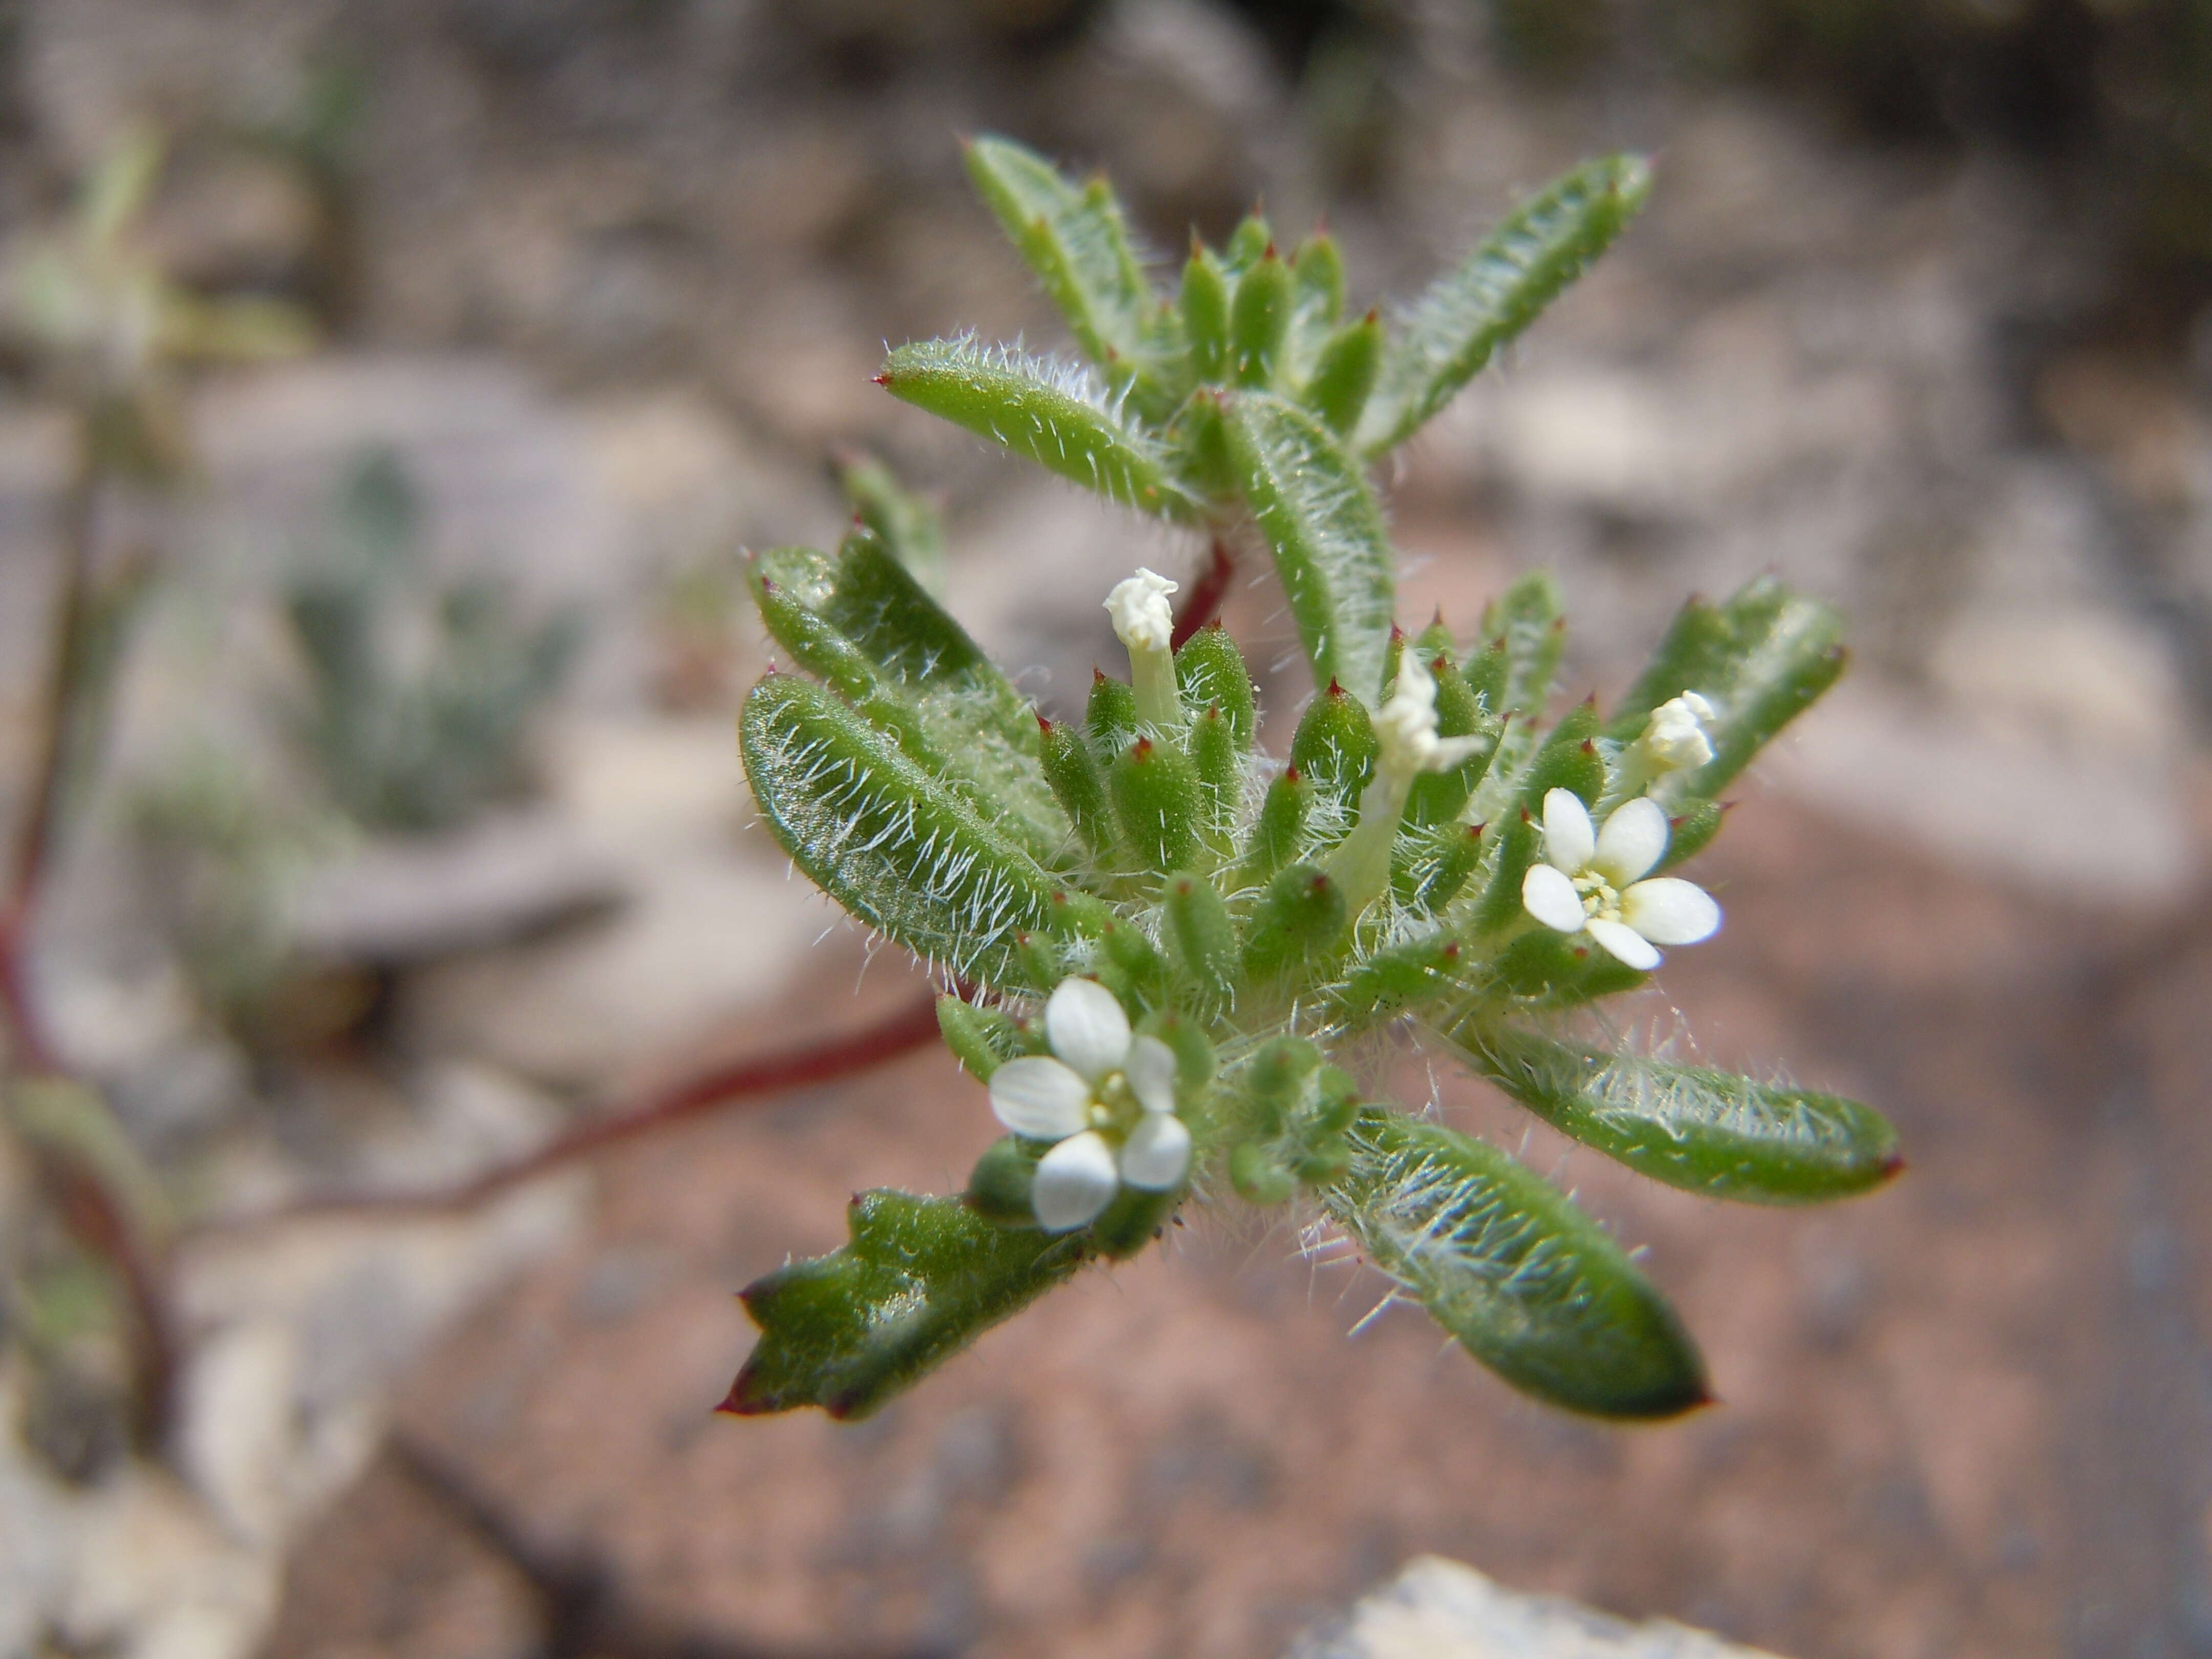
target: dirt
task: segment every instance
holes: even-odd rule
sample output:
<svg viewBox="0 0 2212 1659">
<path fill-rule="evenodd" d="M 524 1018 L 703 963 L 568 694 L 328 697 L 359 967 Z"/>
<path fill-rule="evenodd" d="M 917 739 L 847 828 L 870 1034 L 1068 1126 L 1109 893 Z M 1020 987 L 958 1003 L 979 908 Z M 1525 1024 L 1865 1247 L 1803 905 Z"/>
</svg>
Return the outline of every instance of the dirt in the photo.
<svg viewBox="0 0 2212 1659">
<path fill-rule="evenodd" d="M 1443 1115 L 1516 1146 L 1638 1246 L 1705 1346 L 1721 1403 L 1680 1424 L 1627 1430 L 1580 1422 L 1513 1396 L 1405 1308 L 1359 1325 L 1385 1290 L 1372 1273 L 1303 1260 L 1292 1224 L 1248 1231 L 1196 1204 L 1152 1255 L 1080 1279 L 868 1423 L 713 1415 L 749 1335 L 731 1291 L 784 1258 L 839 1243 L 845 1196 L 873 1183 L 950 1189 L 989 1133 L 983 1096 L 939 1055 L 676 1134 L 611 1164 L 597 1226 L 476 1319 L 411 1380 L 380 1469 L 303 1541 L 271 1659 L 529 1651 L 577 1582 L 611 1587 L 584 1639 L 589 1650 L 1099 1656 L 1265 1654 L 1422 1551 L 1467 1559 L 1516 1587 L 1564 1591 L 1627 1614 L 1665 1613 L 1802 1659 L 1898 1659 L 2174 1650 L 2204 1575 L 2206 1389 L 2195 1358 L 2212 1236 L 2179 1207 L 2212 1153 L 2195 1106 L 2208 951 L 2166 944 L 2146 959 L 2075 918 L 1754 796 L 1708 863 L 1730 919 L 1723 942 L 1678 954 L 1642 1012 L 1726 1062 L 1790 1058 L 1795 1076 L 1876 1101 L 1899 1124 L 1911 1166 L 1890 1189 L 1826 1212 L 1729 1207 L 1657 1188 L 1559 1143 L 1435 1062 Z M 1428 1091 L 1431 1061 L 1412 1054 L 1391 1068 L 1403 1099 Z M 822 1019 L 845 945 L 799 1006 Z M 878 961 L 865 1000 L 901 994 L 898 969 Z M 560 1594 L 532 1602 L 530 1571 Z"/>
</svg>

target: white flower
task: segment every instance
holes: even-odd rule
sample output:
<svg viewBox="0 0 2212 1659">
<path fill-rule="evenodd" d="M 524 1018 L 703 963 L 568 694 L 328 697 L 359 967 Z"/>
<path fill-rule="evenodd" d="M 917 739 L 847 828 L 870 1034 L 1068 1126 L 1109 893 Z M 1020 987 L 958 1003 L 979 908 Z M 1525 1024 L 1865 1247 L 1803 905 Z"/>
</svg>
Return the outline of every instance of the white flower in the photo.
<svg viewBox="0 0 2212 1659">
<path fill-rule="evenodd" d="M 988 1087 L 994 1112 L 1006 1128 L 1023 1137 L 1056 1143 L 1037 1164 L 1031 1200 L 1039 1223 L 1049 1231 L 1066 1231 L 1086 1225 L 1105 1209 L 1121 1184 L 1148 1191 L 1170 1191 L 1184 1180 L 1191 1158 L 1191 1132 L 1176 1114 L 1176 1059 L 1165 1042 L 1146 1035 L 1133 1037 L 1127 1018 L 1115 995 L 1093 981 L 1072 977 L 1062 981 L 1047 1002 L 1043 1018 L 1052 1056 L 1024 1056 L 1006 1061 L 993 1073 Z"/>
<path fill-rule="evenodd" d="M 1129 653 L 1139 717 L 1152 726 L 1164 728 L 1178 725 L 1182 714 L 1172 654 L 1173 614 L 1166 597 L 1179 591 L 1179 584 L 1141 567 L 1135 574 L 1115 586 L 1105 602 L 1116 635 Z"/>
<path fill-rule="evenodd" d="M 1666 848 L 1670 831 L 1664 810 L 1647 796 L 1629 800 L 1608 817 L 1601 831 L 1595 830 L 1583 803 L 1568 789 L 1549 790 L 1544 801 L 1545 862 L 1530 867 L 1522 885 L 1524 907 L 1537 921 L 1564 933 L 1586 932 L 1607 951 L 1633 969 L 1650 970 L 1662 961 L 1656 945 L 1692 945 L 1710 937 L 1721 925 L 1721 911 L 1712 898 L 1692 883 L 1675 878 L 1641 878 L 1656 865 Z"/>
<path fill-rule="evenodd" d="M 1437 736 L 1437 687 L 1433 674 L 1410 645 L 1404 649 L 1393 693 L 1375 718 L 1374 726 L 1378 742 L 1378 775 L 1407 788 L 1417 774 L 1448 769 L 1482 746 L 1480 738 L 1470 736 L 1447 739 Z"/>
<path fill-rule="evenodd" d="M 1624 748 L 1620 758 L 1624 786 L 1630 790 L 1647 787 L 1674 773 L 1705 766 L 1715 755 L 1705 726 L 1716 717 L 1713 705 L 1700 694 L 1687 690 L 1654 708 L 1641 735 Z"/>
<path fill-rule="evenodd" d="M 1135 574 L 1115 586 L 1104 604 L 1111 616 L 1116 636 L 1130 649 L 1165 650 L 1170 646 L 1174 618 L 1166 597 L 1179 591 L 1179 584 L 1141 566 Z"/>
<path fill-rule="evenodd" d="M 1483 746 L 1480 737 L 1442 738 L 1437 733 L 1437 686 L 1432 673 L 1410 645 L 1404 649 L 1392 695 L 1373 718 L 1378 744 L 1376 774 L 1362 794 L 1357 824 L 1330 860 L 1330 872 L 1343 890 L 1351 913 L 1357 915 L 1382 894 L 1389 881 L 1390 853 L 1414 781 L 1419 774 L 1449 769 Z"/>
</svg>

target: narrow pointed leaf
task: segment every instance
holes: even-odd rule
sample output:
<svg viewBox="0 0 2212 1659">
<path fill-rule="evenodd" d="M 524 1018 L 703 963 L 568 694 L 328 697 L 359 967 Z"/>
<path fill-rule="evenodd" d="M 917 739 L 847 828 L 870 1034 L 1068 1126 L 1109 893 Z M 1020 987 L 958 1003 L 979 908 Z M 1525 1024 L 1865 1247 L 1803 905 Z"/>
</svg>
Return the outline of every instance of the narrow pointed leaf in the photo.
<svg viewBox="0 0 2212 1659">
<path fill-rule="evenodd" d="M 894 395 L 955 422 L 1062 477 L 1126 505 L 1170 518 L 1188 518 L 1194 509 L 1185 493 L 1170 476 L 1163 446 L 1129 421 L 1085 369 L 962 338 L 910 343 L 896 349 L 886 361 L 880 380 Z"/>
<path fill-rule="evenodd" d="M 1850 1196 L 1881 1185 L 1901 1168 L 1894 1130 L 1878 1113 L 1856 1101 L 1819 1091 L 1765 1083 L 1718 1070 L 1561 1043 L 1526 1032 L 1469 1021 L 1450 1033 L 1451 1041 L 1480 1073 L 1561 1131 L 1655 1179 L 1689 1190 L 1752 1203 L 1794 1206 Z"/>
<path fill-rule="evenodd" d="M 1376 455 L 1403 441 L 1438 410 L 1604 251 L 1640 209 L 1650 191 L 1650 167 L 1639 156 L 1619 155 L 1589 161 L 1565 175 L 1506 216 L 1458 268 L 1437 281 L 1394 329 L 1376 395 L 1359 426 L 1357 447 L 1363 455 Z"/>
<path fill-rule="evenodd" d="M 1076 1239 L 995 1224 L 960 1200 L 877 1189 L 855 1197 L 849 1211 L 850 1243 L 827 1256 L 791 1264 L 746 1286 L 741 1299 L 761 1334 L 722 1408 L 746 1415 L 817 1406 L 840 1419 L 865 1418 L 996 1324 L 1071 1276 L 1083 1261 L 1083 1245 Z"/>
<path fill-rule="evenodd" d="M 941 514 L 928 499 L 903 487 L 888 466 L 869 456 L 851 456 L 840 460 L 837 469 L 838 480 L 861 522 L 879 538 L 891 556 L 933 595 L 942 596 L 945 579 L 945 536 Z"/>
<path fill-rule="evenodd" d="M 1039 155 L 1006 139 L 983 136 L 967 146 L 966 166 L 977 190 L 1066 319 L 1082 349 L 1103 368 L 1115 361 L 1135 367 L 1146 344 L 1144 321 L 1152 296 L 1118 201 L 1103 183 L 1085 188 L 1068 180 Z"/>
<path fill-rule="evenodd" d="M 1646 671 L 1623 699 L 1607 730 L 1625 743 L 1639 735 L 1652 708 L 1686 690 L 1698 692 L 1715 706 L 1715 717 L 1705 724 L 1715 752 L 1711 763 L 1676 781 L 1677 797 L 1711 796 L 1741 772 L 1758 750 L 1833 684 L 1845 667 L 1842 617 L 1832 606 L 1793 592 L 1770 577 L 1756 578 L 1718 606 L 1693 599 L 1680 610 Z"/>
<path fill-rule="evenodd" d="M 1483 622 L 1484 645 L 1469 659 L 1468 681 L 1487 700 L 1494 692 L 1493 711 L 1507 717 L 1486 777 L 1475 792 L 1469 812 L 1477 821 L 1493 821 L 1516 797 L 1542 738 L 1541 721 L 1564 653 L 1565 635 L 1563 599 L 1549 572 L 1537 569 L 1519 578 L 1486 609 Z"/>
<path fill-rule="evenodd" d="M 1394 561 L 1381 511 L 1365 479 L 1327 428 L 1310 413 L 1268 393 L 1243 393 L 1227 410 L 1232 465 L 1275 562 L 1318 686 L 1334 679 L 1365 703 L 1379 700 L 1393 621 Z"/>
<path fill-rule="evenodd" d="M 1050 861 L 1066 844 L 1071 826 L 1052 794 L 1041 765 L 1040 732 L 1030 704 L 878 536 L 862 530 L 848 538 L 835 560 L 805 547 L 772 550 L 753 559 L 747 576 L 764 622 L 781 647 L 898 738 L 910 759 L 951 781 L 973 808 L 1012 829 L 1032 856 Z"/>
<path fill-rule="evenodd" d="M 1015 944 L 1024 933 L 1059 933 L 1079 923 L 1097 902 L 1073 894 L 835 693 L 795 675 L 773 675 L 754 686 L 740 714 L 739 734 L 746 774 L 769 830 L 799 868 L 856 918 L 922 957 L 985 985 L 1024 984 Z"/>
<path fill-rule="evenodd" d="M 1597 1224 L 1550 1184 L 1495 1148 L 1437 1124 L 1371 1109 L 1362 1113 L 1350 1136 L 1353 1167 L 1322 1200 L 1376 1265 L 1397 1279 L 1468 1352 L 1516 1388 L 1570 1410 L 1613 1419 L 1656 1419 L 1677 1415 L 1708 1400 L 1702 1360 L 1674 1311 Z"/>
</svg>

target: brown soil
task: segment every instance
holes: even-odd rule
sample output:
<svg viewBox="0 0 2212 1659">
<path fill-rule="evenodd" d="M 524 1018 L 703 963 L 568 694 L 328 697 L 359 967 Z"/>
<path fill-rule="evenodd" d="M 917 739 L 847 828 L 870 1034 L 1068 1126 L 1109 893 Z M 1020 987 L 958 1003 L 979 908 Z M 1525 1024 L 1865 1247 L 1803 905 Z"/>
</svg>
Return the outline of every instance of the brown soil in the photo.
<svg viewBox="0 0 2212 1659">
<path fill-rule="evenodd" d="M 2084 969 L 2100 943 L 2079 921 L 1755 798 L 1708 863 L 1730 916 L 1725 942 L 1680 954 L 1644 1016 L 1686 1019 L 1706 1054 L 1753 1064 L 1788 1054 L 1799 1077 L 1875 1101 L 1897 1121 L 1911 1167 L 1889 1190 L 1826 1212 L 1729 1208 L 1657 1188 L 1536 1133 L 1525 1153 L 1636 1243 L 1705 1345 L 1722 1404 L 1681 1424 L 1626 1431 L 1577 1421 L 1520 1400 L 1443 1342 L 1419 1310 L 1394 1309 L 1347 1338 L 1384 1289 L 1371 1273 L 1302 1261 L 1294 1233 L 1193 1208 L 1161 1251 L 1050 1297 L 870 1423 L 713 1415 L 750 1337 L 731 1291 L 792 1253 L 834 1247 L 849 1192 L 875 1183 L 951 1189 L 990 1131 L 983 1096 L 940 1055 L 670 1135 L 611 1163 L 597 1229 L 475 1320 L 416 1375 L 402 1403 L 398 1449 L 303 1542 L 272 1659 L 555 1652 L 1261 1656 L 1424 1550 L 1632 1614 L 1666 1613 L 1806 1659 L 1948 1659 L 2124 1651 L 2186 1632 L 2170 1587 L 2203 1582 L 2209 1396 L 2195 1330 L 2212 1311 L 2212 1231 L 2184 1201 L 2212 1170 L 2212 1130 L 2200 1109 L 2212 951 Z M 1437 1065 L 1446 1115 L 1516 1146 L 1524 1121 Z M 868 1002 L 899 994 L 888 959 L 867 975 Z M 1418 1057 L 1395 1079 L 1408 1100 L 1431 1087 Z M 793 1017 L 828 1018 L 839 997 L 809 994 Z"/>
</svg>

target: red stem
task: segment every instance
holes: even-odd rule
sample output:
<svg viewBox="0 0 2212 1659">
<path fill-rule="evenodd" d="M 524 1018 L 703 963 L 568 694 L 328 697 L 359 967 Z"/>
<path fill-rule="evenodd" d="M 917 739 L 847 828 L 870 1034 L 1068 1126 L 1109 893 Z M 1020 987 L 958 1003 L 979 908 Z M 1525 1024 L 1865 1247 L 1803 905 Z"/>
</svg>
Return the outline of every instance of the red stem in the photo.
<svg viewBox="0 0 2212 1659">
<path fill-rule="evenodd" d="M 437 1214 L 467 1209 L 558 1167 L 740 1099 L 757 1099 L 851 1075 L 921 1048 L 939 1036 L 934 996 L 930 994 L 857 1032 L 832 1040 L 727 1064 L 671 1086 L 629 1112 L 608 1115 L 581 1124 L 526 1157 L 489 1171 L 454 1188 L 432 1194 L 342 1195 L 312 1198 L 260 1215 L 210 1220 L 196 1230 L 203 1234 L 246 1231 L 304 1218 L 359 1214 Z"/>
<path fill-rule="evenodd" d="M 1172 630 L 1171 647 L 1178 649 L 1194 634 L 1216 618 L 1224 600 L 1234 571 L 1233 559 L 1224 542 L 1217 537 L 1212 543 L 1210 561 L 1205 571 L 1199 576 Z"/>
</svg>

